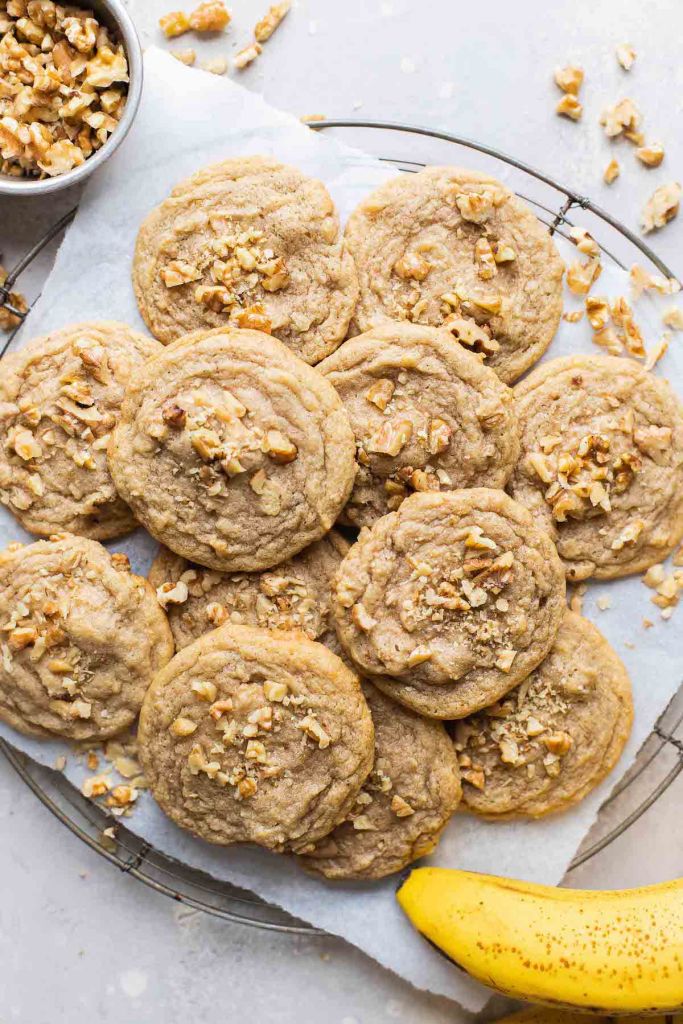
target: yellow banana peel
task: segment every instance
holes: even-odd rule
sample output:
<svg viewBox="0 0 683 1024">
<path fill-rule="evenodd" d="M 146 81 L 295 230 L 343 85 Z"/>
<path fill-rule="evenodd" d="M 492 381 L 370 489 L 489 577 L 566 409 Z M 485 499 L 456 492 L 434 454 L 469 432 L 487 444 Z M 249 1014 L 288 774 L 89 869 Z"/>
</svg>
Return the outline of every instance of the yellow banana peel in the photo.
<svg viewBox="0 0 683 1024">
<path fill-rule="evenodd" d="M 503 994 L 531 1002 L 603 1014 L 669 1013 L 683 1008 L 683 879 L 646 887 L 619 891 L 568 890 L 457 870 L 427 867 L 413 870 L 397 891 L 398 902 L 418 930 L 468 974 Z"/>
</svg>

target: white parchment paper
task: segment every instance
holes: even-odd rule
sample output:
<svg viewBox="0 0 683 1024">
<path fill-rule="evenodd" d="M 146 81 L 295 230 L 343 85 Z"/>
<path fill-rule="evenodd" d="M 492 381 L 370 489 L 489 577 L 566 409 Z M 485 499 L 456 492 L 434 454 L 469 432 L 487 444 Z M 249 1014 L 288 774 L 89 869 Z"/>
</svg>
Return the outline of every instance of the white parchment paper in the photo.
<svg viewBox="0 0 683 1024">
<path fill-rule="evenodd" d="M 143 217 L 186 175 L 220 158 L 250 153 L 268 153 L 326 182 L 344 220 L 363 195 L 396 172 L 373 158 L 316 133 L 230 81 L 189 69 L 154 48 L 145 55 L 145 90 L 140 111 L 129 138 L 87 187 L 76 219 L 59 251 L 52 273 L 24 331 L 22 340 L 76 320 L 116 318 L 142 328 L 130 284 L 130 265 L 136 232 Z M 625 661 L 634 683 L 635 725 L 627 750 L 612 777 L 573 811 L 547 820 L 528 823 L 486 823 L 462 814 L 450 824 L 432 862 L 549 883 L 559 882 L 605 797 L 632 760 L 683 677 L 679 624 L 662 621 L 639 577 L 591 586 L 584 607 Z M 372 884 L 331 884 L 309 878 L 291 859 L 253 848 L 214 848 L 178 830 L 162 813 L 145 793 L 125 825 L 164 852 L 192 866 L 253 891 L 309 922 L 345 938 L 419 987 L 451 997 L 473 1012 L 488 1001 L 488 991 L 467 979 L 430 948 L 411 928 L 394 902 L 395 878 Z M 595 351 L 587 323 L 562 324 L 548 356 Z M 0 723 L 0 735 L 44 765 L 53 766 L 58 756 L 71 753 L 65 743 L 28 741 Z M 157 545 L 141 530 L 109 547 L 128 552 L 136 572 L 146 572 Z M 658 369 L 683 393 L 683 342 L 676 336 Z M 647 297 L 638 304 L 638 320 L 651 344 L 661 334 L 661 304 Z M 605 267 L 596 292 L 613 296 L 628 293 L 625 273 Z M 30 540 L 5 509 L 0 509 L 0 545 L 19 539 Z M 90 772 L 72 756 L 68 756 L 65 774 L 78 787 Z M 576 250 L 559 240 L 564 258 L 576 259 Z M 599 612 L 595 600 L 608 595 L 612 608 Z M 656 622 L 647 632 L 641 625 L 644 616 Z M 568 296 L 567 306 L 579 305 Z"/>
</svg>

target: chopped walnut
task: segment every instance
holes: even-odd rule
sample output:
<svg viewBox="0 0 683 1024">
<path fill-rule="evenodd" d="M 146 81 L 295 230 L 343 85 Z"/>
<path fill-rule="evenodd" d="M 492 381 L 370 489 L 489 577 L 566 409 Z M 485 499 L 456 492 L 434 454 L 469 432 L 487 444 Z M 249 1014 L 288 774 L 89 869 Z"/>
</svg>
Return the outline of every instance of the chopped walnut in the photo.
<svg viewBox="0 0 683 1024">
<path fill-rule="evenodd" d="M 395 422 L 389 421 L 381 425 L 377 432 L 367 441 L 365 446 L 368 451 L 391 456 L 397 456 L 410 440 L 413 432 L 413 427 L 411 421 L 406 419 Z"/>
<path fill-rule="evenodd" d="M 673 305 L 666 308 L 662 314 L 662 320 L 665 325 L 666 326 L 674 330 L 683 330 L 683 309 Z"/>
<path fill-rule="evenodd" d="M 391 810 L 399 818 L 407 817 L 413 815 L 415 812 L 414 808 L 403 798 L 400 795 L 396 794 L 392 797 L 391 804 Z"/>
<path fill-rule="evenodd" d="M 181 11 L 174 11 L 162 16 L 159 20 L 159 25 L 163 32 L 167 38 L 174 38 L 190 30 L 190 24 L 187 15 Z"/>
<path fill-rule="evenodd" d="M 486 188 L 479 192 L 455 193 L 455 203 L 464 221 L 480 225 L 487 221 L 495 208 L 505 201 L 506 195 L 499 189 Z"/>
<path fill-rule="evenodd" d="M 424 280 L 430 272 L 432 266 L 430 262 L 417 254 L 407 254 L 394 263 L 393 269 L 394 273 L 403 280 L 412 279 L 420 281 Z"/>
<path fill-rule="evenodd" d="M 554 75 L 555 82 L 562 91 L 569 94 L 578 94 L 584 79 L 584 72 L 581 67 L 570 65 L 556 68 Z"/>
<path fill-rule="evenodd" d="M 262 304 L 258 303 L 241 310 L 240 310 L 236 317 L 237 327 L 245 329 L 257 330 L 271 335 L 272 329 L 272 321 L 266 314 Z"/>
<path fill-rule="evenodd" d="M 635 543 L 642 532 L 645 525 L 642 520 L 633 520 L 625 526 L 621 532 L 612 542 L 610 546 L 612 550 L 617 551 L 622 550 L 625 546 Z"/>
<path fill-rule="evenodd" d="M 206 680 L 194 680 L 191 685 L 191 690 L 198 698 L 209 703 L 215 702 L 217 694 L 217 686 L 213 682 Z"/>
<path fill-rule="evenodd" d="M 562 314 L 562 318 L 565 322 L 572 323 L 580 322 L 584 315 L 584 311 L 580 309 L 576 309 L 578 310 L 566 311 Z"/>
<path fill-rule="evenodd" d="M 664 159 L 665 153 L 664 149 L 661 143 L 655 143 L 638 147 L 635 152 L 636 157 L 645 165 L 652 168 L 658 167 Z"/>
<path fill-rule="evenodd" d="M 607 137 L 614 137 L 624 134 L 632 140 L 637 137 L 641 118 L 640 113 L 632 100 L 625 98 L 614 105 L 605 109 L 600 118 L 600 123 L 604 128 Z"/>
<path fill-rule="evenodd" d="M 374 405 L 383 412 L 387 408 L 391 400 L 395 390 L 395 385 L 391 380 L 384 378 L 380 378 L 372 384 L 365 394 L 366 400 Z"/>
<path fill-rule="evenodd" d="M 428 436 L 428 448 L 430 453 L 434 455 L 440 454 L 448 449 L 452 432 L 452 428 L 442 419 L 437 417 L 430 421 Z"/>
<path fill-rule="evenodd" d="M 602 268 L 600 260 L 591 258 L 583 263 L 575 262 L 568 267 L 566 276 L 567 284 L 570 289 L 574 294 L 581 295 L 587 294 L 594 283 L 600 275 Z"/>
<path fill-rule="evenodd" d="M 610 185 L 616 180 L 620 173 L 620 165 L 616 159 L 612 158 L 607 165 L 603 173 L 603 179 L 606 184 Z"/>
<path fill-rule="evenodd" d="M 210 59 L 202 61 L 200 65 L 201 69 L 216 75 L 222 75 L 226 73 L 228 68 L 228 63 L 226 59 L 222 57 L 215 57 Z"/>
<path fill-rule="evenodd" d="M 196 58 L 196 53 L 194 49 L 188 48 L 187 49 L 170 51 L 172 56 L 186 66 L 190 66 L 194 65 Z"/>
<path fill-rule="evenodd" d="M 254 35 L 257 42 L 262 43 L 267 41 L 279 26 L 291 8 L 291 0 L 283 0 L 285 1 L 271 6 L 267 12 L 257 23 L 254 29 Z"/>
<path fill-rule="evenodd" d="M 189 27 L 196 32 L 219 32 L 226 28 L 231 19 L 231 15 L 222 0 L 206 0 L 197 7 L 189 16 Z"/>
<path fill-rule="evenodd" d="M 630 70 L 636 59 L 636 52 L 632 45 L 627 43 L 621 43 L 623 44 L 618 44 L 615 51 L 617 60 L 623 69 L 627 71 Z"/>
<path fill-rule="evenodd" d="M 566 731 L 559 731 L 544 736 L 542 742 L 550 752 L 560 757 L 564 756 L 570 749 L 573 742 L 571 737 Z"/>
<path fill-rule="evenodd" d="M 282 702 L 287 695 L 288 691 L 287 685 L 284 683 L 268 680 L 266 680 L 263 685 L 264 695 L 267 700 L 278 703 Z"/>
<path fill-rule="evenodd" d="M 131 569 L 131 565 L 129 556 L 121 552 L 111 554 L 111 563 L 114 568 L 121 572 L 129 572 Z"/>
<path fill-rule="evenodd" d="M 647 290 L 653 289 L 662 294 L 669 295 L 678 293 L 681 288 L 680 283 L 674 278 L 666 278 L 660 275 L 652 274 L 639 265 L 635 264 L 630 268 L 629 276 L 631 289 L 634 299 L 638 299 L 643 292 Z"/>
<path fill-rule="evenodd" d="M 254 61 L 259 56 L 262 51 L 262 46 L 255 41 L 250 44 L 238 52 L 233 59 L 233 66 L 238 70 L 242 70 Z"/>
<path fill-rule="evenodd" d="M 190 719 L 181 716 L 174 720 L 169 727 L 170 732 L 175 736 L 181 738 L 186 737 L 194 733 L 198 726 Z"/>
<path fill-rule="evenodd" d="M 324 749 L 330 746 L 331 738 L 313 714 L 308 714 L 297 724 L 297 728 L 304 732 L 310 738 L 317 741 L 319 749 Z"/>
<path fill-rule="evenodd" d="M 601 250 L 597 243 L 585 228 L 579 226 L 575 226 L 570 229 L 570 237 L 580 252 L 593 257 L 599 258 Z"/>
<path fill-rule="evenodd" d="M 167 582 L 159 586 L 156 590 L 157 599 L 162 608 L 167 608 L 169 604 L 182 604 L 188 599 L 189 593 L 187 584 L 181 581 L 175 583 Z"/>
<path fill-rule="evenodd" d="M 273 461 L 283 464 L 291 462 L 297 458 L 298 452 L 297 446 L 283 434 L 277 430 L 267 430 L 263 444 L 263 449 Z"/>
<path fill-rule="evenodd" d="M 128 79 L 126 57 L 122 46 L 106 26 L 100 24 L 91 11 L 59 6 L 46 0 L 47 7 L 34 0 L 28 5 L 18 1 L 3 6 L 4 14 L 0 11 L 0 172 L 20 177 L 42 177 L 62 174 L 79 165 L 105 142 L 116 126 L 123 110 Z"/>
<path fill-rule="evenodd" d="M 160 273 L 160 277 L 167 288 L 175 288 L 195 281 L 201 279 L 202 275 L 201 271 L 195 266 L 179 260 L 172 260 Z"/>
<path fill-rule="evenodd" d="M 658 341 L 653 344 L 648 350 L 643 365 L 645 370 L 652 370 L 654 367 L 665 354 L 668 349 L 670 341 L 670 336 L 668 332 L 664 332 Z"/>
<path fill-rule="evenodd" d="M 641 217 L 641 225 L 645 233 L 663 227 L 678 215 L 681 192 L 681 185 L 676 182 L 669 182 L 658 187 L 646 203 L 643 209 Z"/>
<path fill-rule="evenodd" d="M 365 632 L 369 631 L 377 624 L 377 620 L 372 617 L 362 603 L 358 602 L 352 607 L 351 617 L 355 625 L 360 629 Z"/>
<path fill-rule="evenodd" d="M 566 93 L 557 104 L 555 110 L 556 114 L 566 117 L 574 121 L 578 121 L 581 117 L 583 112 L 583 106 L 576 96 L 570 93 Z"/>
</svg>

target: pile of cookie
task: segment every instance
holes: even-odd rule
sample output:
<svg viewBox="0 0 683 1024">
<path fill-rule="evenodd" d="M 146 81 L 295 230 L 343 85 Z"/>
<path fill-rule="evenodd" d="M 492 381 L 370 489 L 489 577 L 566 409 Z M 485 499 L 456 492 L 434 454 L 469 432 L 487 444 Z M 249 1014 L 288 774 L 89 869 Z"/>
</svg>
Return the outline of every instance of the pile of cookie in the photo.
<svg viewBox="0 0 683 1024">
<path fill-rule="evenodd" d="M 213 843 L 251 842 L 299 856 L 307 869 L 332 878 L 379 878 L 430 852 L 457 807 L 488 818 L 535 817 L 566 808 L 586 795 L 614 766 L 629 735 L 632 713 L 630 682 L 622 662 L 593 625 L 566 607 L 566 581 L 620 577 L 662 561 L 683 537 L 683 409 L 669 385 L 626 358 L 579 356 L 547 361 L 510 388 L 547 350 L 561 318 L 563 266 L 550 236 L 519 198 L 486 174 L 435 167 L 383 184 L 353 212 L 342 238 L 333 202 L 322 184 L 270 158 L 248 157 L 211 166 L 179 185 L 140 228 L 133 266 L 134 293 L 154 341 L 119 323 L 77 324 L 27 344 L 0 366 L 0 498 L 27 530 L 48 539 L 10 546 L 0 557 L 0 717 L 27 734 L 96 742 L 138 723 L 139 752 L 153 796 L 176 824 Z M 133 574 L 127 558 L 100 545 L 140 525 L 162 544 L 147 581 Z"/>
</svg>

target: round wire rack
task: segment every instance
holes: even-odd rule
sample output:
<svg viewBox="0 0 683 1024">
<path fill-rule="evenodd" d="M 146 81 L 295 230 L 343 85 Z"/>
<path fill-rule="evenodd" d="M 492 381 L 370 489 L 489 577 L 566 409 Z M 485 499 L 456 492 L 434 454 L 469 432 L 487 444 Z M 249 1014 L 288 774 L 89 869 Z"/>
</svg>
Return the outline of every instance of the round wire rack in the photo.
<svg viewBox="0 0 683 1024">
<path fill-rule="evenodd" d="M 636 260 L 644 261 L 668 278 L 676 276 L 640 238 L 589 199 L 543 173 L 487 145 L 444 132 L 407 125 L 351 119 L 318 121 L 309 126 L 316 131 L 341 132 L 341 139 L 406 173 L 415 173 L 428 164 L 468 165 L 476 153 L 478 167 L 502 179 L 529 204 L 551 233 L 568 238 L 576 213 L 599 245 L 605 258 L 624 270 Z M 59 772 L 42 767 L 0 739 L 0 751 L 42 803 L 81 840 L 121 870 L 161 893 L 185 905 L 232 921 L 274 931 L 312 935 L 324 933 L 245 891 L 195 870 L 163 854 L 128 831 L 119 819 L 112 819 L 105 810 L 86 798 Z M 573 860 L 569 870 L 577 868 L 611 844 L 647 812 L 683 770 L 683 689 L 661 716 L 634 763 L 603 804 L 597 820 Z M 9 335 L 0 353 L 5 354 L 27 314 L 20 311 L 11 301 L 11 293 L 33 262 L 57 243 L 75 215 L 75 208 L 62 217 L 14 266 L 0 289 L 0 307 L 16 315 L 19 326 Z M 114 830 L 115 840 L 102 834 Z"/>
</svg>

